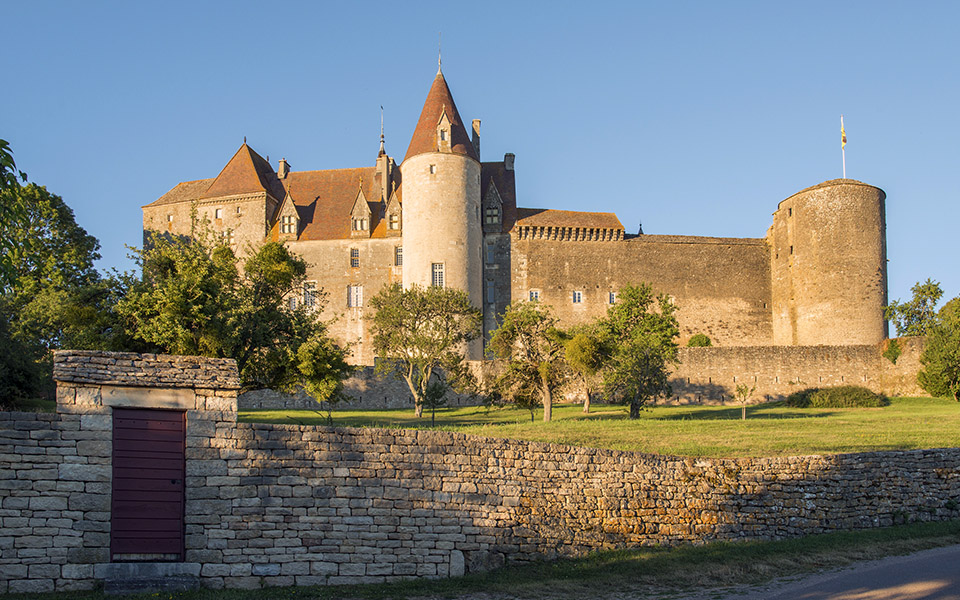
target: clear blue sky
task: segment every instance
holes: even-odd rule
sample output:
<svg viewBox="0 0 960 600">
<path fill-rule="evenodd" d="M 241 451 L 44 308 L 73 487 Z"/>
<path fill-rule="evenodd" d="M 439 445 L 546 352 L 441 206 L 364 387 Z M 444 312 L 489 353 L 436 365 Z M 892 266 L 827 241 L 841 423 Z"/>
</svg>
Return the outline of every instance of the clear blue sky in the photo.
<svg viewBox="0 0 960 600">
<path fill-rule="evenodd" d="M 141 208 L 181 181 L 215 176 L 246 137 L 253 148 L 273 162 L 285 156 L 297 171 L 373 165 L 378 147 L 380 104 L 385 108 L 387 152 L 401 160 L 436 70 L 437 33 L 443 31 L 443 69 L 464 119 L 482 118 L 482 152 L 486 160 L 515 152 L 520 206 L 615 211 L 630 232 L 642 221 L 645 233 L 764 237 L 777 202 L 808 186 L 841 176 L 839 116 L 846 115 L 847 175 L 886 190 L 890 299 L 907 298 L 912 284 L 929 276 L 941 282 L 948 298 L 960 294 L 958 254 L 960 131 L 960 4 L 888 2 L 548 2 L 339 3 L 299 2 L 38 2 L 3 3 L 4 83 L 0 96 L 0 137 L 10 141 L 19 167 L 69 203 L 81 225 L 102 242 L 102 267 L 131 268 L 124 246 L 141 243 Z"/>
</svg>

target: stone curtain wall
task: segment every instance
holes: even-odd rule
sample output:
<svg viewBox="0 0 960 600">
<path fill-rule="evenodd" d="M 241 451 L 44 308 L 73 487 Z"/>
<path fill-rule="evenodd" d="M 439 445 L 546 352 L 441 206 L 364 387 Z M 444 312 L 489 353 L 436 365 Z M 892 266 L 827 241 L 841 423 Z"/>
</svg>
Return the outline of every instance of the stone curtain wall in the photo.
<svg viewBox="0 0 960 600">
<path fill-rule="evenodd" d="M 197 387 L 165 388 L 112 387 L 136 368 L 143 383 L 162 381 L 160 363 L 183 371 L 181 384 L 190 384 L 189 373 L 209 373 L 205 359 L 64 352 L 56 360 L 86 357 L 93 368 L 71 367 L 74 381 L 59 383 L 57 416 L 0 412 L 0 593 L 90 588 L 118 566 L 109 562 L 112 406 L 159 405 L 187 410 L 186 563 L 163 566 L 196 575 L 207 587 L 373 582 L 406 577 L 443 577 L 541 557 L 581 554 L 595 549 L 719 540 L 774 538 L 889 525 L 903 519 L 934 520 L 960 517 L 960 449 L 758 459 L 689 459 L 467 436 L 456 433 L 236 423 L 236 389 Z M 221 386 L 236 385 L 226 361 L 214 370 L 224 369 Z"/>
<path fill-rule="evenodd" d="M 671 376 L 672 396 L 669 402 L 714 404 L 735 399 L 734 391 L 739 383 L 757 387 L 751 398 L 753 402 L 778 400 L 804 388 L 849 385 L 862 386 L 886 395 L 927 395 L 916 383 L 916 374 L 921 367 L 919 360 L 925 339 L 913 337 L 899 339 L 902 354 L 895 365 L 881 355 L 887 344 L 860 346 L 783 346 L 680 348 L 680 363 Z"/>
</svg>

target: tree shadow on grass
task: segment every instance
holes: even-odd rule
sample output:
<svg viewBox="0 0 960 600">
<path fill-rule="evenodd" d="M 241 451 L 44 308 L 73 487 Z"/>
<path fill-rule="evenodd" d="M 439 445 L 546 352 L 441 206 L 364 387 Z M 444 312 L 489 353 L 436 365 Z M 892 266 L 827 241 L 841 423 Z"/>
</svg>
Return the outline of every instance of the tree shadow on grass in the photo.
<svg viewBox="0 0 960 600">
<path fill-rule="evenodd" d="M 789 409 L 778 403 L 776 406 L 753 405 L 747 405 L 747 420 L 781 420 L 805 418 L 822 418 L 834 416 L 839 413 L 833 412 L 811 412 L 800 409 Z M 666 420 L 742 420 L 742 405 L 734 404 L 721 408 L 708 408 L 689 410 L 685 410 L 681 413 L 664 415 L 656 418 Z"/>
</svg>

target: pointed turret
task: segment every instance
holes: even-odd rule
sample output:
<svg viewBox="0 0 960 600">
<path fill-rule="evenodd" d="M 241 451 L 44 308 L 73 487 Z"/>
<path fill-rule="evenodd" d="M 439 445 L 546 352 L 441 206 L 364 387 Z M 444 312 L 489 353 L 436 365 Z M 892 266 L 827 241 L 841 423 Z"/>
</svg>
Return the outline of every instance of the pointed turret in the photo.
<svg viewBox="0 0 960 600">
<path fill-rule="evenodd" d="M 474 146 L 458 112 L 451 93 L 442 73 L 438 71 L 427 97 L 406 154 L 404 160 L 419 154 L 434 152 L 448 152 L 470 157 L 479 162 Z"/>
</svg>

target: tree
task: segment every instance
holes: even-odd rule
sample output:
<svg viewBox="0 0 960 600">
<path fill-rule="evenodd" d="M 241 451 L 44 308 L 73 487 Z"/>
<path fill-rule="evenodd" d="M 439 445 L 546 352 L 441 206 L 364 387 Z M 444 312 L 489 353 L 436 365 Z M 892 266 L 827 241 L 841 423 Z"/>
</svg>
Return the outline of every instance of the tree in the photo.
<svg viewBox="0 0 960 600">
<path fill-rule="evenodd" d="M 544 421 L 551 421 L 553 397 L 564 385 L 567 373 L 563 332 L 557 328 L 557 318 L 550 313 L 549 308 L 537 302 L 512 302 L 506 309 L 500 327 L 491 334 L 488 347 L 495 357 L 505 361 L 505 370 L 497 379 L 494 386 L 503 396 L 529 408 L 539 396 L 544 410 Z"/>
<path fill-rule="evenodd" d="M 0 289 L 6 290 L 12 283 L 15 264 L 11 252 L 17 247 L 14 238 L 10 235 L 10 231 L 20 226 L 25 216 L 24 205 L 18 193 L 21 187 L 20 182 L 26 182 L 27 176 L 24 172 L 17 169 L 9 144 L 6 140 L 0 139 Z"/>
<path fill-rule="evenodd" d="M 914 295 L 910 301 L 904 302 L 894 301 L 885 308 L 884 318 L 891 321 L 895 324 L 899 336 L 921 336 L 926 335 L 930 327 L 936 320 L 936 305 L 944 293 L 938 283 L 929 278 L 924 282 L 915 284 L 911 289 Z"/>
<path fill-rule="evenodd" d="M 654 311 L 654 297 L 651 287 L 646 284 L 625 286 L 618 294 L 616 303 L 609 308 L 606 317 L 600 321 L 603 338 L 611 348 L 611 357 L 604 370 L 604 388 L 609 397 L 619 398 L 630 406 L 630 419 L 638 419 L 641 407 L 649 401 L 661 395 L 666 396 L 670 394 L 668 379 L 670 365 L 678 363 L 676 339 L 679 335 L 679 327 L 674 313 L 676 309 L 668 296 L 661 294 L 656 299 L 658 310 Z"/>
<path fill-rule="evenodd" d="M 742 420 L 746 420 L 746 409 L 747 403 L 750 397 L 756 390 L 756 386 L 750 386 L 741 383 L 736 386 L 735 394 L 742 406 Z"/>
<path fill-rule="evenodd" d="M 960 296 L 949 301 L 940 311 L 936 320 L 928 329 L 926 345 L 920 359 L 923 368 L 918 374 L 917 380 L 919 385 L 932 396 L 951 396 L 960 402 Z"/>
<path fill-rule="evenodd" d="M 465 345 L 481 335 L 482 313 L 470 304 L 466 291 L 449 288 L 412 286 L 407 290 L 395 283 L 382 289 L 369 303 L 376 311 L 372 319 L 373 340 L 375 353 L 380 359 L 377 368 L 381 374 L 392 374 L 406 383 L 414 402 L 416 416 L 421 418 L 425 403 L 429 399 L 434 408 L 443 401 L 448 390 L 468 387 L 470 378 L 464 357 Z"/>
<path fill-rule="evenodd" d="M 23 392 L 33 395 L 52 391 L 52 350 L 64 347 L 83 349 L 125 349 L 115 347 L 123 335 L 112 310 L 119 293 L 118 284 L 123 276 L 101 277 L 93 265 L 99 257 L 99 242 L 76 223 L 73 212 L 59 196 L 50 193 L 45 187 L 30 184 L 6 189 L 3 194 L 20 209 L 19 219 L 3 223 L 3 237 L 8 246 L 3 254 L 7 262 L 0 304 L 8 336 L 37 368 L 35 385 Z"/>
<path fill-rule="evenodd" d="M 343 380 L 356 369 L 347 363 L 348 350 L 340 347 L 327 335 L 314 335 L 296 349 L 297 369 L 304 390 L 316 400 L 322 409 L 326 403 L 328 423 L 332 424 L 332 408 L 341 402 L 350 399 L 343 391 L 344 387 Z"/>
<path fill-rule="evenodd" d="M 116 307 L 133 337 L 155 350 L 168 353 L 232 358 L 236 360 L 243 388 L 266 387 L 288 391 L 306 383 L 318 395 L 335 394 L 337 388 L 330 378 L 345 377 L 350 373 L 343 366 L 346 352 L 329 339 L 326 326 L 319 320 L 319 311 L 286 300 L 302 291 L 307 265 L 280 243 L 269 242 L 254 250 L 244 263 L 242 274 L 237 267 L 237 258 L 229 246 L 221 242 L 206 228 L 198 223 L 192 238 L 176 238 L 154 235 L 144 249 L 134 251 L 142 270 L 142 280 L 133 283 Z"/>
<path fill-rule="evenodd" d="M 710 338 L 706 335 L 702 333 L 697 333 L 690 337 L 687 343 L 687 347 L 708 347 L 712 346 L 712 342 Z"/>
<path fill-rule="evenodd" d="M 580 327 L 572 331 L 572 336 L 565 344 L 565 360 L 571 371 L 580 382 L 584 390 L 586 396 L 583 408 L 583 413 L 589 413 L 592 396 L 598 386 L 602 382 L 599 375 L 607 356 L 607 350 L 601 342 L 595 327 Z"/>
</svg>

